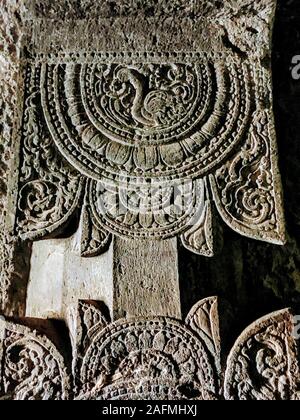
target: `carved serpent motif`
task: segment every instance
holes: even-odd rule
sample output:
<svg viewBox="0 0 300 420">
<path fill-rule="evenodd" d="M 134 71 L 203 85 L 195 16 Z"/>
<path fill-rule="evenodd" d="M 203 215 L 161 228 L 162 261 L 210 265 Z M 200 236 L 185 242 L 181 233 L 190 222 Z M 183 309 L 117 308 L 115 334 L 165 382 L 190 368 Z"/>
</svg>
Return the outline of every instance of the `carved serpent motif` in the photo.
<svg viewBox="0 0 300 420">
<path fill-rule="evenodd" d="M 264 98 L 271 98 L 269 72 L 261 67 L 259 59 L 248 60 L 232 53 L 225 58 L 221 53 L 179 54 L 145 53 L 143 63 L 141 54 L 110 54 L 100 53 L 86 58 L 87 62 L 76 63 L 71 54 L 66 63 L 56 64 L 34 63 L 28 67 L 24 120 L 23 155 L 19 193 L 19 216 L 16 226 L 25 239 L 50 235 L 66 222 L 79 204 L 84 176 L 90 179 L 82 219 L 87 221 L 81 249 L 82 255 L 91 256 L 103 252 L 109 243 L 108 232 L 126 237 L 145 237 L 168 238 L 180 234 L 186 247 L 200 254 L 213 255 L 213 200 L 226 223 L 242 234 L 277 243 L 284 243 L 284 234 L 280 221 L 281 203 L 275 190 L 278 186 L 273 151 L 274 132 L 271 108 Z M 187 179 L 193 186 L 183 209 L 178 214 L 174 189 L 183 187 Z M 196 186 L 205 182 L 205 192 Z M 194 180 L 205 174 L 210 174 L 203 180 Z M 62 154 L 66 161 L 59 159 Z"/>
<path fill-rule="evenodd" d="M 43 65 L 41 82 L 42 102 L 48 126 L 55 142 L 62 154 L 84 174 L 98 180 L 105 178 L 111 182 L 120 182 L 119 174 L 130 179 L 140 175 L 156 179 L 163 177 L 170 179 L 178 179 L 198 176 L 208 172 L 232 150 L 234 146 L 242 140 L 250 118 L 251 98 L 250 78 L 249 73 L 250 63 L 242 62 L 236 57 L 213 60 L 207 55 L 202 55 L 195 63 L 186 56 L 185 63 L 177 63 L 175 58 L 168 57 L 168 64 L 159 64 L 151 57 L 152 63 L 147 65 L 137 62 L 133 65 L 106 64 L 103 56 L 103 64 L 96 64 L 48 66 Z M 145 125 L 141 122 L 141 118 L 148 120 Z"/>
</svg>

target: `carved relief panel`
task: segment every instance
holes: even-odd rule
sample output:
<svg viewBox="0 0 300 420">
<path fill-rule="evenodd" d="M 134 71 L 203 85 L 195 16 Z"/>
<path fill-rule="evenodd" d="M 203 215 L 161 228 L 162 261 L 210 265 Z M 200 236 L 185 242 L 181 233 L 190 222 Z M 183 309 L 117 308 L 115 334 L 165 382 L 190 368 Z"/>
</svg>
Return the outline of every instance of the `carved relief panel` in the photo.
<svg viewBox="0 0 300 420">
<path fill-rule="evenodd" d="M 208 257 L 214 256 L 218 226 L 222 221 L 241 235 L 278 245 L 285 243 L 285 231 L 273 109 L 271 62 L 271 39 L 276 0 L 230 1 L 147 1 L 93 2 L 52 2 L 35 0 L 22 2 L 26 29 L 19 60 L 21 102 L 15 124 L 14 156 L 6 216 L 10 257 L 14 262 L 8 276 L 30 271 L 28 260 L 20 264 L 16 244 L 28 244 L 45 239 L 72 237 L 80 238 L 79 255 L 93 260 L 110 250 L 114 295 L 125 293 L 123 299 L 114 299 L 123 307 L 115 310 L 113 301 L 107 315 L 98 301 L 80 296 L 76 311 L 62 292 L 63 315 L 59 313 L 60 322 L 31 317 L 0 318 L 0 399 L 27 400 L 126 400 L 130 399 L 243 400 L 297 400 L 299 375 L 296 340 L 293 336 L 293 319 L 290 310 L 279 311 L 257 321 L 244 331 L 234 345 L 228 357 L 221 345 L 217 298 L 206 298 L 195 305 L 186 318 L 181 316 L 176 238 L 191 252 Z M 137 254 L 141 268 L 130 282 L 125 275 Z M 142 259 L 151 256 L 151 264 L 165 260 L 176 267 L 159 271 Z M 147 295 L 154 309 L 168 306 L 165 312 L 154 315 L 147 307 Z M 122 254 L 110 246 L 113 238 L 121 239 Z M 68 287 L 64 270 L 73 264 L 70 258 L 69 266 L 62 264 L 62 283 Z M 81 272 L 95 277 L 96 265 Z M 76 280 L 70 293 L 77 304 Z M 161 289 L 161 303 L 153 304 Z M 81 279 L 84 289 L 88 289 L 88 279 Z M 141 294 L 134 291 L 137 286 L 143 290 Z M 67 245 L 63 252 L 71 252 Z"/>
<path fill-rule="evenodd" d="M 191 311 L 184 323 L 170 318 L 138 319 L 122 319 L 110 324 L 97 306 L 97 302 L 79 301 L 75 333 L 72 338 L 73 360 L 60 351 L 67 346 L 59 347 L 59 342 L 55 341 L 55 331 L 51 325 L 46 326 L 35 320 L 20 320 L 32 326 L 30 327 L 4 320 L 0 321 L 0 350 L 1 364 L 0 399 L 29 400 L 63 400 L 67 399 L 90 400 L 222 400 L 284 400 L 297 399 L 299 375 L 296 353 L 296 343 L 292 336 L 293 318 L 287 309 L 262 318 L 245 330 L 232 349 L 228 358 L 224 381 L 221 366 L 221 362 L 217 298 L 208 298 L 198 303 Z M 46 336 L 51 334 L 52 341 Z"/>
<path fill-rule="evenodd" d="M 146 49 L 134 50 L 125 45 L 123 49 L 93 51 L 81 49 L 73 52 L 33 53 L 27 56 L 24 110 L 22 129 L 21 158 L 16 220 L 16 233 L 25 239 L 35 240 L 60 232 L 78 208 L 82 208 L 82 217 L 85 221 L 82 248 L 83 256 L 95 255 L 106 249 L 111 234 L 129 238 L 151 238 L 162 239 L 179 236 L 188 249 L 207 256 L 213 255 L 214 243 L 213 236 L 214 206 L 229 226 L 240 233 L 253 238 L 280 244 L 285 242 L 280 183 L 277 165 L 270 65 L 270 30 L 276 2 L 257 1 L 255 5 L 231 7 L 226 1 L 221 9 L 214 3 L 197 7 L 198 18 L 201 23 L 200 39 L 207 33 L 215 35 L 209 46 L 203 42 L 184 50 L 179 47 L 164 53 L 155 43 Z"/>
</svg>

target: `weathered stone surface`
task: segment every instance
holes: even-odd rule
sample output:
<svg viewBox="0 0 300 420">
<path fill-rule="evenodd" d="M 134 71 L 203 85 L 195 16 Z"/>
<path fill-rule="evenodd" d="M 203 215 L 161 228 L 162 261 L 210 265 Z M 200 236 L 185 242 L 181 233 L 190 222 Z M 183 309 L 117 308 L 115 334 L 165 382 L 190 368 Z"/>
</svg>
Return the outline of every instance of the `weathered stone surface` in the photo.
<svg viewBox="0 0 300 420">
<path fill-rule="evenodd" d="M 19 2 L 14 0 L 9 2 L 5 1 L 1 1 L 0 40 L 1 49 L 0 72 L 0 81 L 1 85 L 0 96 L 0 107 L 1 111 L 0 118 L 1 150 L 1 181 L 0 185 L 1 199 L 1 213 L 3 213 L 5 205 L 5 200 L 7 189 L 9 162 L 10 157 L 13 152 L 12 137 L 15 124 L 15 120 L 17 109 L 20 104 L 18 96 L 18 85 L 21 48 L 22 30 L 21 21 L 19 15 Z"/>
<path fill-rule="evenodd" d="M 126 241 L 120 238 L 116 237 L 114 241 L 113 250 L 113 286 L 113 291 L 114 295 L 113 302 L 113 316 L 114 320 L 126 317 L 144 317 L 165 316 L 177 319 L 181 319 L 180 291 L 179 287 L 177 251 L 177 243 L 176 239 L 171 239 L 164 242 L 160 242 L 153 240 L 144 241 L 140 240 L 135 240 Z"/>
<path fill-rule="evenodd" d="M 231 400 L 291 400 L 298 390 L 299 376 L 299 367 L 297 361 L 296 341 L 293 337 L 294 322 L 292 314 L 287 310 L 272 314 L 257 321 L 247 329 L 243 333 L 236 342 L 229 356 L 227 363 L 227 368 L 225 376 L 225 398 Z"/>
<path fill-rule="evenodd" d="M 1 12 L 0 21 L 0 222 L 1 226 L 0 235 L 0 311 L 10 314 L 24 315 L 24 309 L 30 252 L 28 244 L 21 243 L 13 234 L 11 223 L 15 216 L 14 198 L 8 192 L 9 188 L 9 180 L 12 176 L 11 169 L 14 161 L 18 159 L 19 141 L 17 133 L 19 128 L 22 110 L 23 90 L 22 66 L 20 60 L 22 54 L 24 30 L 21 15 L 23 11 L 23 2 L 16 0 L 9 1 L 1 0 L 0 5 Z M 8 223 L 3 222 L 6 218 Z"/>
<path fill-rule="evenodd" d="M 158 25 L 148 32 L 143 25 L 143 33 L 153 36 L 143 42 L 130 26 L 122 27 L 129 5 L 109 11 L 114 23 L 113 28 L 102 5 L 97 26 L 103 34 L 107 25 L 107 36 L 95 37 L 93 18 L 80 19 L 71 13 L 67 23 L 62 26 L 59 20 L 60 7 L 56 21 L 50 7 L 41 8 L 37 3 L 34 11 L 41 19 L 33 19 L 27 47 L 25 93 L 22 129 L 21 156 L 16 212 L 15 231 L 21 238 L 34 240 L 59 234 L 75 215 L 78 209 L 84 207 L 83 219 L 83 255 L 90 256 L 105 251 L 111 234 L 134 239 L 146 238 L 165 239 L 187 232 L 182 241 L 189 249 L 204 255 L 213 255 L 212 213 L 215 206 L 227 225 L 243 235 L 278 244 L 285 242 L 280 179 L 278 171 L 272 100 L 271 72 L 269 62 L 272 28 L 276 1 L 260 1 L 255 5 L 238 3 L 233 8 L 228 1 L 222 6 L 218 3 L 190 5 L 195 13 L 176 24 L 185 34 L 180 37 L 181 47 L 164 45 L 165 36 L 171 44 L 174 36 Z M 155 24 L 167 21 L 162 16 L 172 16 L 173 5 L 168 13 L 163 6 L 172 4 L 166 1 L 161 4 L 161 13 L 153 17 Z M 191 26 L 196 26 L 199 37 L 187 49 L 183 44 L 191 40 Z M 133 27 L 141 24 L 140 15 L 147 12 L 142 8 L 139 14 L 129 14 Z M 83 31 L 82 24 L 89 43 L 76 35 Z M 91 251 L 89 235 L 97 239 Z M 187 12 L 179 8 L 179 15 Z M 205 44 L 205 39 L 210 39 L 210 45 Z M 127 32 L 133 37 L 130 43 Z"/>
<path fill-rule="evenodd" d="M 54 344 L 47 336 L 36 330 L 46 329 L 48 336 L 53 329 L 51 325 L 43 324 L 37 320 L 25 320 L 31 327 L 0 319 L 0 359 L 1 363 L 0 378 L 0 400 L 64 400 L 69 398 L 70 388 L 71 384 L 69 375 L 66 369 L 66 364 L 64 358 Z M 66 347 L 66 341 L 63 346 Z M 54 338 L 56 334 L 54 331 Z"/>
<path fill-rule="evenodd" d="M 78 300 L 94 300 L 103 301 L 112 312 L 113 305 L 113 256 L 112 249 L 103 255 L 90 259 L 82 259 L 80 256 L 80 239 L 76 235 L 69 239 L 57 239 L 38 242 L 33 245 L 31 260 L 31 268 L 27 290 L 26 309 L 26 316 L 37 318 L 46 318 L 62 320 L 66 321 L 73 334 L 73 326 L 71 314 L 77 313 Z M 39 290 L 38 294 L 35 292 Z"/>
<path fill-rule="evenodd" d="M 212 257 L 222 224 L 216 213 L 234 230 L 246 236 L 276 244 L 285 242 L 281 189 L 277 162 L 270 63 L 270 37 L 275 8 L 274 0 L 205 2 L 163 0 L 159 2 L 125 1 L 116 2 L 67 1 L 44 1 L 18 1 L 2 2 L 0 80 L 1 84 L 0 101 L 2 195 L 1 213 L 6 217 L 5 229 L 1 230 L 0 313 L 24 315 L 27 293 L 27 316 L 64 319 L 69 327 L 73 345 L 73 370 L 77 372 L 77 359 L 87 367 L 71 398 L 153 398 L 157 393 L 178 399 L 192 391 L 194 397 L 208 399 L 217 397 L 219 387 L 208 389 L 193 379 L 193 388 L 185 384 L 172 396 L 169 392 L 183 377 L 181 368 L 169 382 L 165 379 L 146 391 L 137 389 L 138 376 L 132 371 L 132 358 L 121 360 L 116 371 L 100 365 L 98 377 L 86 378 L 91 360 L 85 353 L 87 342 L 92 346 L 96 329 L 100 340 L 119 324 L 121 341 L 127 329 L 154 331 L 194 330 L 187 342 L 201 341 L 210 355 L 217 382 L 221 380 L 220 342 L 214 300 L 209 299 L 196 306 L 184 324 L 169 317 L 181 318 L 175 237 L 180 237 L 185 247 L 196 254 Z M 278 122 L 279 144 L 288 144 L 281 155 L 287 197 L 288 243 L 282 248 L 250 242 L 225 230 L 225 248 L 210 262 L 179 250 L 182 307 L 184 313 L 198 300 L 209 293 L 221 295 L 228 302 L 221 309 L 221 333 L 225 338 L 224 349 L 231 347 L 234 339 L 243 328 L 263 313 L 290 305 L 297 311 L 299 304 L 298 195 L 295 186 L 298 171 L 296 142 L 298 118 L 297 85 L 288 86 L 289 76 L 276 75 L 282 63 L 288 69 L 293 36 L 299 37 L 299 7 L 292 0 L 287 8 L 280 0 L 275 37 L 275 112 Z M 295 356 L 290 328 L 292 318 L 285 312 L 265 319 L 266 329 L 261 320 L 245 332 L 231 352 L 226 375 L 226 399 L 297 399 L 297 368 L 292 366 Z M 269 350 L 268 344 L 256 354 L 258 339 L 271 341 L 278 351 L 274 360 L 284 362 L 269 382 L 264 380 L 269 371 L 268 360 L 262 357 L 256 365 L 257 357 Z M 17 399 L 62 398 L 55 390 L 33 396 L 14 380 L 2 395 Z M 78 318 L 74 308 L 83 300 L 105 300 L 113 318 L 128 317 L 110 325 L 94 304 L 81 302 Z M 250 342 L 249 357 L 257 368 L 255 374 L 244 365 L 242 374 L 237 359 L 246 341 Z M 147 380 L 151 382 L 152 353 L 144 356 L 144 344 L 138 346 L 143 355 L 138 362 Z M 44 238 L 51 241 L 34 245 L 29 276 L 30 242 Z M 236 383 L 239 374 L 248 387 L 242 389 Z M 284 42 L 281 25 L 290 32 Z M 171 297 L 167 292 L 168 279 L 174 290 Z M 17 328 L 21 335 L 30 336 L 31 331 Z M 12 177 L 8 187 L 7 173 L 10 165 Z M 71 236 L 78 229 L 72 239 L 51 239 Z M 176 212 L 184 200 L 183 212 Z M 124 365 L 129 376 L 122 377 Z M 285 19 L 293 13 L 294 22 Z M 5 323 L 9 331 L 14 324 Z M 286 347 L 277 343 L 283 339 Z"/>
<path fill-rule="evenodd" d="M 195 305 L 184 322 L 165 317 L 121 319 L 111 324 L 100 303 L 93 301 L 80 301 L 74 321 L 74 334 L 71 338 L 73 359 L 71 370 L 68 357 L 60 355 L 59 341 L 51 323 L 32 319 L 23 319 L 21 324 L 0 320 L 0 353 L 1 360 L 0 383 L 0 398 L 13 400 L 68 399 L 91 400 L 125 400 L 132 399 L 155 400 L 221 400 L 223 386 L 217 298 L 208 298 Z M 298 398 L 299 369 L 295 344 L 292 334 L 293 319 L 289 311 L 285 310 L 265 317 L 247 328 L 236 342 L 228 358 L 224 386 L 226 399 L 255 400 L 289 400 Z"/>
</svg>

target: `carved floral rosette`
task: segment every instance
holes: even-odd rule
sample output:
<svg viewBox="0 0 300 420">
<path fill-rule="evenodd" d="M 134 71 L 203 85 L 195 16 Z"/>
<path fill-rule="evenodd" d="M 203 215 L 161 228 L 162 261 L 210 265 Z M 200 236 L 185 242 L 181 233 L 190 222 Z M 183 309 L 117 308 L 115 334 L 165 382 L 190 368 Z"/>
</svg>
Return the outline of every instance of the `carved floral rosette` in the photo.
<svg viewBox="0 0 300 420">
<path fill-rule="evenodd" d="M 278 244 L 285 242 L 280 180 L 278 172 L 275 132 L 273 118 L 271 73 L 269 65 L 271 25 L 275 9 L 275 0 L 265 2 L 259 1 L 255 7 L 249 5 L 230 7 L 227 3 L 220 7 L 203 9 L 200 15 L 205 28 L 218 32 L 215 45 L 192 51 L 93 51 L 28 54 L 21 150 L 21 159 L 15 229 L 22 238 L 31 240 L 60 234 L 66 225 L 77 219 L 78 210 L 82 209 L 83 233 L 82 256 L 93 256 L 106 250 L 112 234 L 128 238 L 150 238 L 163 239 L 179 236 L 187 249 L 211 257 L 214 252 L 214 221 L 216 209 L 227 224 L 236 231 L 249 237 Z"/>
<path fill-rule="evenodd" d="M 293 336 L 293 317 L 288 310 L 276 312 L 257 321 L 245 330 L 235 344 L 228 357 L 224 385 L 224 396 L 222 395 L 223 383 L 217 302 L 217 298 L 208 298 L 200 302 L 192 309 L 185 322 L 161 317 L 146 319 L 139 318 L 123 319 L 109 324 L 97 302 L 79 301 L 75 334 L 72 339 L 73 357 L 72 370 L 68 363 L 69 359 L 62 356 L 57 347 L 47 336 L 51 331 L 44 328 L 42 333 L 35 329 L 5 320 L 1 320 L 0 359 L 1 363 L 0 380 L 0 399 L 15 400 L 58 400 L 63 399 L 96 400 L 220 400 L 286 400 L 297 399 L 299 394 L 299 369 L 296 342 Z M 24 319 L 22 323 L 36 325 L 36 320 Z"/>
<path fill-rule="evenodd" d="M 242 235 L 277 244 L 285 242 L 281 192 L 273 115 L 270 52 L 271 26 L 275 11 L 275 0 L 225 2 L 194 2 L 203 33 L 211 34 L 203 45 L 194 43 L 188 48 L 173 48 L 170 52 L 153 46 L 140 51 L 126 48 L 110 50 L 106 48 L 70 50 L 61 46 L 59 52 L 41 53 L 25 49 L 22 59 L 25 68 L 24 99 L 20 132 L 20 148 L 13 173 L 17 173 L 16 191 L 12 191 L 13 213 L 8 215 L 14 226 L 12 236 L 31 241 L 68 234 L 79 224 L 81 231 L 81 256 L 91 257 L 106 251 L 113 235 L 134 239 L 165 239 L 178 236 L 186 248 L 201 255 L 212 256 L 214 252 L 214 221 L 217 211 L 230 227 Z M 110 323 L 95 303 L 80 302 L 74 337 L 70 329 L 73 362 L 64 356 L 52 335 L 35 320 L 23 319 L 18 322 L 0 319 L 0 399 L 29 400 L 52 399 L 222 399 L 223 384 L 225 399 L 296 399 L 299 377 L 294 340 L 291 332 L 292 318 L 288 311 L 273 314 L 253 324 L 238 340 L 228 358 L 224 384 L 222 373 L 220 341 L 216 298 L 209 298 L 197 304 L 184 321 L 161 317 L 124 319 Z M 54 17 L 65 9 L 55 4 Z M 98 2 L 96 9 L 106 7 L 108 2 Z M 126 7 L 121 7 L 120 16 L 127 16 Z"/>
<path fill-rule="evenodd" d="M 158 318 L 150 320 L 121 321 L 94 337 L 93 341 L 86 353 L 81 371 L 84 398 L 119 399 L 128 398 L 128 393 L 137 393 L 149 400 L 154 394 L 159 395 L 161 390 L 168 397 L 173 399 L 179 395 L 186 398 L 190 395 L 194 395 L 201 399 L 211 399 L 217 397 L 217 378 L 207 351 L 199 339 L 176 321 Z M 104 386 L 107 380 L 111 385 Z"/>
</svg>

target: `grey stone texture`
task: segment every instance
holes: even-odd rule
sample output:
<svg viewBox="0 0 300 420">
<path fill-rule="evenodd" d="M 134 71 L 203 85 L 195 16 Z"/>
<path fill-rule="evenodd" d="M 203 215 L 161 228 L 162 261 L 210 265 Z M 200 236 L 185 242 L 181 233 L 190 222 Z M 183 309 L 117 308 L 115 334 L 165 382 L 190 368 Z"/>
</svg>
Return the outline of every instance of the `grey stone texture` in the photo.
<svg viewBox="0 0 300 420">
<path fill-rule="evenodd" d="M 300 173 L 300 151 L 299 147 L 300 125 L 300 82 L 291 78 L 291 59 L 299 53 L 300 25 L 300 6 L 297 1 L 286 2 L 278 0 L 274 30 L 272 58 L 274 104 L 280 171 L 282 176 L 287 234 L 287 244 L 282 247 L 265 244 L 240 237 L 226 228 L 223 246 L 219 254 L 212 259 L 203 259 L 189 253 L 182 248 L 179 252 L 179 260 L 182 283 L 183 307 L 187 306 L 203 296 L 214 294 L 221 296 L 226 304 L 222 318 L 224 323 L 223 340 L 231 345 L 236 335 L 252 321 L 268 312 L 291 306 L 296 314 L 300 313 L 300 200 L 298 181 Z M 185 288 L 186 278 L 189 278 L 189 288 Z"/>
<path fill-rule="evenodd" d="M 123 399 L 290 400 L 299 398 L 298 344 L 293 336 L 293 314 L 300 313 L 300 196 L 298 186 L 300 155 L 298 148 L 300 83 L 292 79 L 290 65 L 300 37 L 300 7 L 295 0 L 278 0 L 273 40 L 270 44 L 276 0 L 197 1 L 177 0 L 145 1 L 141 0 L 103 1 L 0 0 L 0 315 L 0 367 L 0 399 Z M 173 198 L 165 184 L 193 179 L 187 186 L 193 212 L 178 216 L 173 208 L 169 216 L 162 204 Z M 116 216 L 113 205 L 120 182 L 122 197 L 127 206 L 125 214 Z M 149 182 L 164 183 L 149 205 Z M 201 119 L 196 110 L 203 107 L 207 111 Z M 131 209 L 138 204 L 138 214 Z M 283 197 L 279 169 L 283 180 Z"/>
</svg>

